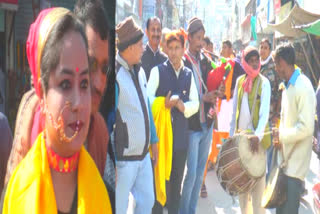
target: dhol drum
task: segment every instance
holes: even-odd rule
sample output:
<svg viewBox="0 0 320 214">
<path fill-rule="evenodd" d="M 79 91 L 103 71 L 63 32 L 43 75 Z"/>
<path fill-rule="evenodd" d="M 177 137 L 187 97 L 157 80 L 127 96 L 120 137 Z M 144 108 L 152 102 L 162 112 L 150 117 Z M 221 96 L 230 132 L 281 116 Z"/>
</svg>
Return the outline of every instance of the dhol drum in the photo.
<svg viewBox="0 0 320 214">
<path fill-rule="evenodd" d="M 245 193 L 252 189 L 260 178 L 264 176 L 266 169 L 266 156 L 265 151 L 260 143 L 258 152 L 252 153 L 250 146 L 250 142 L 248 138 L 248 134 L 242 132 L 242 133 L 234 135 L 234 136 L 223 143 L 220 151 L 218 157 L 216 167 L 216 171 L 218 179 L 224 190 L 230 195 L 234 196 Z"/>
</svg>

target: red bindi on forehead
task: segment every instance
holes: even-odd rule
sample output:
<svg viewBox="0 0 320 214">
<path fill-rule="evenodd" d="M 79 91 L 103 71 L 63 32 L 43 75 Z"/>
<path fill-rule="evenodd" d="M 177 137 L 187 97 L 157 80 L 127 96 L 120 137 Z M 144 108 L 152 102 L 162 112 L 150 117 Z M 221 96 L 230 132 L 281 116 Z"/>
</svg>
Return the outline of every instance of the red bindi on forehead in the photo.
<svg viewBox="0 0 320 214">
<path fill-rule="evenodd" d="M 76 68 L 76 72 L 79 72 L 79 68 L 77 66 Z"/>
</svg>

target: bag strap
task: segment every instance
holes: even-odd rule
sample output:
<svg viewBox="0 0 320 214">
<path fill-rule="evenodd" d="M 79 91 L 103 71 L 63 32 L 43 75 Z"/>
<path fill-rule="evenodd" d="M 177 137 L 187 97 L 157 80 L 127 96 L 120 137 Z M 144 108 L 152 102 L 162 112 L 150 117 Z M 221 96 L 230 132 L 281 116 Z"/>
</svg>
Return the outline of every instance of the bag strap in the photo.
<svg viewBox="0 0 320 214">
<path fill-rule="evenodd" d="M 286 168 L 289 160 L 290 159 L 293 152 L 297 146 L 298 142 L 296 143 L 295 144 L 291 150 L 288 155 L 287 160 L 285 160 L 283 149 L 282 146 L 280 150 L 281 150 L 281 155 L 282 153 L 283 160 L 280 166 L 282 168 Z"/>
</svg>

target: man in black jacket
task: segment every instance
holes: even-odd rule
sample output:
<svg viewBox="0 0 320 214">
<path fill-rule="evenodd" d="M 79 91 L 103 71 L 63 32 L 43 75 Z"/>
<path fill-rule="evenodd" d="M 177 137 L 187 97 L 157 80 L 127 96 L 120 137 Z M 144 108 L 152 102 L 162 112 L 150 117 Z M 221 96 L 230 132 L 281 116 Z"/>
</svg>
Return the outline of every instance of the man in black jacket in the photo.
<svg viewBox="0 0 320 214">
<path fill-rule="evenodd" d="M 189 46 L 185 53 L 185 57 L 184 64 L 191 69 L 194 77 L 198 92 L 200 104 L 199 111 L 189 119 L 189 147 L 187 161 L 187 168 L 188 168 L 183 187 L 180 205 L 180 213 L 183 214 L 195 213 L 197 203 L 199 196 L 201 186 L 204 172 L 212 137 L 213 124 L 208 115 L 211 104 L 215 104 L 217 96 L 217 91 L 208 92 L 206 82 L 208 74 L 211 69 L 211 60 L 201 51 L 205 30 L 202 21 L 195 17 L 188 22 L 188 36 Z"/>
</svg>

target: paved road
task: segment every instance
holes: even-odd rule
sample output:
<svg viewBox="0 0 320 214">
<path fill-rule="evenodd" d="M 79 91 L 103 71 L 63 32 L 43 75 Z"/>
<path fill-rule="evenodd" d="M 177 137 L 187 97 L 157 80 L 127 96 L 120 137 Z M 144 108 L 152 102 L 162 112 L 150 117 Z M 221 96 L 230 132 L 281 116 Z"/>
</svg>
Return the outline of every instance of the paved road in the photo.
<svg viewBox="0 0 320 214">
<path fill-rule="evenodd" d="M 207 176 L 206 181 L 208 193 L 208 197 L 204 199 L 200 198 L 198 202 L 197 214 L 236 214 L 240 213 L 240 209 L 239 204 L 237 198 L 232 199 L 228 194 L 224 192 L 217 179 L 215 171 L 210 171 Z M 319 177 L 316 175 L 319 175 L 319 161 L 314 153 L 312 153 L 312 158 L 309 172 L 306 179 L 306 187 L 308 191 L 307 195 L 303 197 L 305 202 L 300 204 L 299 214 L 312 214 L 313 201 L 312 190 L 313 185 L 319 181 Z M 132 197 L 130 197 L 129 207 L 127 214 L 133 214 L 133 209 L 134 203 Z M 275 214 L 275 210 L 267 210 L 266 214 Z M 163 214 L 167 214 L 166 210 Z"/>
<path fill-rule="evenodd" d="M 229 195 L 224 192 L 217 179 L 215 171 L 209 171 L 206 181 L 208 193 L 208 198 L 200 198 L 198 203 L 197 214 L 231 214 L 240 213 L 240 209 L 238 201 L 236 198 L 234 200 Z M 312 190 L 313 185 L 319 181 L 317 175 L 319 171 L 319 162 L 317 158 L 313 152 L 309 172 L 306 179 L 306 187 L 308 190 L 308 194 L 302 198 L 308 203 L 300 203 L 299 214 L 312 214 L 313 201 Z M 275 213 L 275 210 L 267 210 L 266 214 Z"/>
</svg>

